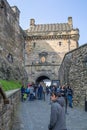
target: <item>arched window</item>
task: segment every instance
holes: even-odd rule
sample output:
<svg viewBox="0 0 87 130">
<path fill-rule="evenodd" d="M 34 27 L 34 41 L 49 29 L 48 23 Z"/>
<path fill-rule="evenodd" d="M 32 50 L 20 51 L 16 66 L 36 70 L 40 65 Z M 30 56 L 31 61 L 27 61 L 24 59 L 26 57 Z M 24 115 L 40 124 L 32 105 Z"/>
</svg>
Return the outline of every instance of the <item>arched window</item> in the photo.
<svg viewBox="0 0 87 130">
<path fill-rule="evenodd" d="M 59 46 L 61 46 L 61 42 L 59 42 Z"/>
<path fill-rule="evenodd" d="M 7 57 L 7 60 L 11 63 L 13 63 L 13 56 L 10 52 Z"/>
<path fill-rule="evenodd" d="M 35 49 L 36 44 L 34 41 L 33 46 Z"/>
</svg>

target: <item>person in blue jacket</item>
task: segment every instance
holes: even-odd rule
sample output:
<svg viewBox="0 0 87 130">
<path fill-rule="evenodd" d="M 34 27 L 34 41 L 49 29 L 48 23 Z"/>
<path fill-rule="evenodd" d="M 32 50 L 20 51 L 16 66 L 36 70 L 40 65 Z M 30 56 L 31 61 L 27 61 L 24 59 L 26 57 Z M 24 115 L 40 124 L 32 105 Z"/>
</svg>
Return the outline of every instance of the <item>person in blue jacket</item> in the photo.
<svg viewBox="0 0 87 130">
<path fill-rule="evenodd" d="M 23 85 L 21 88 L 21 101 L 25 100 L 23 98 L 25 91 L 25 87 Z"/>
</svg>

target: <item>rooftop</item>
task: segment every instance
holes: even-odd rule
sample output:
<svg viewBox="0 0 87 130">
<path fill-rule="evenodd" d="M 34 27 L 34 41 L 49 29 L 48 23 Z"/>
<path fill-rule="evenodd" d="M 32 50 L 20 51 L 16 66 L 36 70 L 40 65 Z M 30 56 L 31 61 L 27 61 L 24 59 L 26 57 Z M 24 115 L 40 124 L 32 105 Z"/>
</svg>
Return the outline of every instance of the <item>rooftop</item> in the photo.
<svg viewBox="0 0 87 130">
<path fill-rule="evenodd" d="M 69 31 L 73 29 L 72 18 L 73 17 L 68 17 L 68 22 L 67 23 L 63 23 L 49 24 L 35 24 L 35 20 L 34 19 L 30 19 L 30 27 L 27 31 L 32 33 L 33 32 L 54 32 L 55 31 L 56 32 Z"/>
</svg>

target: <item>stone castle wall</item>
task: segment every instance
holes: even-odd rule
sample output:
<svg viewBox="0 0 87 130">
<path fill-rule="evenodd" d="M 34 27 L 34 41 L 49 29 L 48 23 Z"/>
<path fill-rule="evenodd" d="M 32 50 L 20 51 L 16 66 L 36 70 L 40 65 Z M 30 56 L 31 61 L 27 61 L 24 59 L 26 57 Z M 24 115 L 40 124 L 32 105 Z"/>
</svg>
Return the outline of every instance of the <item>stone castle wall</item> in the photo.
<svg viewBox="0 0 87 130">
<path fill-rule="evenodd" d="M 36 78 L 41 75 L 49 75 L 47 76 L 51 79 L 58 79 L 58 72 L 59 66 L 65 53 L 66 52 L 58 52 L 58 48 L 60 48 L 62 47 L 59 47 L 58 40 L 52 40 L 54 41 L 48 40 L 39 40 L 35 41 L 29 42 L 28 43 L 26 47 L 26 49 L 29 49 L 30 45 L 32 49 L 30 50 L 32 51 L 27 51 L 26 60 L 26 66 L 28 74 L 30 81 L 33 81 L 31 80 L 35 81 Z M 46 55 L 46 56 L 43 55 L 47 54 Z M 45 58 L 45 59 L 43 58 L 44 56 Z M 35 47 L 34 45 L 35 43 Z"/>
<path fill-rule="evenodd" d="M 41 75 L 49 75 L 47 76 L 51 79 L 58 80 L 58 73 L 59 67 L 66 52 L 69 51 L 67 40 L 61 40 L 61 44 L 60 45 L 60 40 L 36 40 L 38 41 L 33 40 L 33 41 L 27 43 L 26 48 L 27 53 L 26 58 L 26 65 L 27 71 L 30 81 L 35 81 L 36 78 Z M 40 56 L 40 53 L 44 53 L 43 52 L 47 53 L 47 56 L 45 58 L 45 62 L 43 62 L 41 58 L 44 56 Z M 76 46 L 75 42 L 74 40 L 72 44 L 73 48 L 77 47 Z"/>
<path fill-rule="evenodd" d="M 79 48 L 72 51 L 66 54 L 63 60 L 59 70 L 59 77 L 61 84 L 62 85 L 66 83 L 71 85 L 70 86 L 73 88 L 74 92 L 74 96 L 73 98 L 74 102 L 74 105 L 83 106 L 84 108 L 85 101 L 85 97 L 87 101 L 87 64 L 84 63 L 87 62 L 87 44 L 82 45 L 84 46 L 79 47 Z"/>
<path fill-rule="evenodd" d="M 1 0 L 0 3 L 0 78 L 3 79 L 21 79 L 19 78 L 23 77 L 23 68 L 22 70 L 23 66 L 23 55 L 24 39 L 24 33 L 20 26 L 19 25 L 19 18 L 20 12 L 17 7 L 10 7 L 10 6 L 7 2 L 6 0 Z"/>
<path fill-rule="evenodd" d="M 7 92 L 6 94 L 9 100 L 9 104 L 4 104 L 4 102 L 1 93 L 0 96 L 0 130 L 12 130 L 12 128 L 14 120 L 14 115 L 16 111 L 18 104 L 20 100 L 20 90 L 15 90 L 12 92 Z"/>
<path fill-rule="evenodd" d="M 26 47 L 26 53 L 25 60 L 26 70 L 28 74 L 29 79 L 30 81 L 34 81 L 35 83 L 36 78 L 42 75 L 49 75 L 47 76 L 51 79 L 50 80 L 54 79 L 52 80 L 58 80 L 58 71 L 63 58 L 65 54 L 65 53 L 69 51 L 68 40 L 60 39 L 62 40 L 56 39 L 52 39 L 54 40 L 49 39 L 47 40 L 33 40 L 29 42 L 29 41 L 27 42 Z M 72 50 L 72 49 L 76 48 L 76 41 L 71 40 L 71 45 L 70 49 Z M 45 61 L 42 61 L 43 53 L 42 56 L 40 56 L 41 52 L 42 54 L 43 52 L 48 54 L 47 55 L 45 58 Z M 61 40 L 61 44 L 60 42 Z"/>
</svg>

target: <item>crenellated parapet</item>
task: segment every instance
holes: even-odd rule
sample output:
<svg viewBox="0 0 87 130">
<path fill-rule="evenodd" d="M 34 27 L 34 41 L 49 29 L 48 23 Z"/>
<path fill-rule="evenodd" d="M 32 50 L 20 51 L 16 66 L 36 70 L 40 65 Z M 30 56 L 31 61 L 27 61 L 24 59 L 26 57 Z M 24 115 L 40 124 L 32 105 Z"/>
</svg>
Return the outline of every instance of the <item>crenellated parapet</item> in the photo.
<svg viewBox="0 0 87 130">
<path fill-rule="evenodd" d="M 14 23 L 14 21 L 18 23 L 19 25 L 19 20 L 20 12 L 18 8 L 16 7 L 18 6 L 13 6 L 12 8 L 6 0 L 0 0 L 0 11 L 1 17 L 3 14 L 3 18 L 6 20 L 7 19 L 9 23 L 10 21 L 10 24 Z"/>
</svg>

